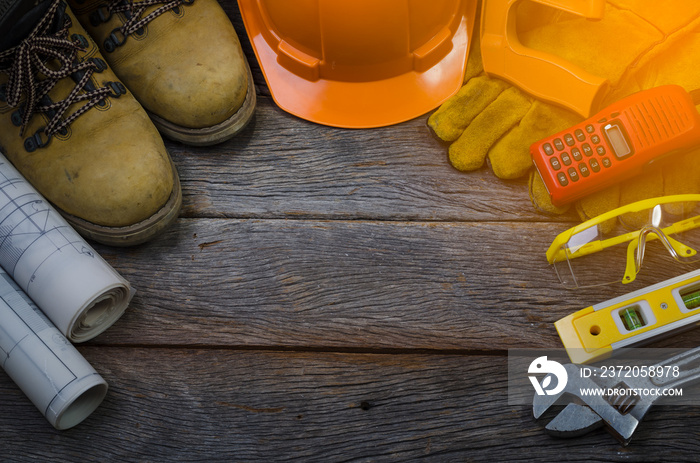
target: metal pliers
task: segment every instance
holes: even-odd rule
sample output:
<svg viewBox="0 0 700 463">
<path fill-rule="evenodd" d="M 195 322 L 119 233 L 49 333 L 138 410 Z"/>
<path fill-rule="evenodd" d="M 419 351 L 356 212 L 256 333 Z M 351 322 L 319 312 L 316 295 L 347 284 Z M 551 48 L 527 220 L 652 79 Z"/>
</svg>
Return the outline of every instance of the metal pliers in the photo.
<svg viewBox="0 0 700 463">
<path fill-rule="evenodd" d="M 604 425 L 626 447 L 639 423 L 654 403 L 659 399 L 665 396 L 664 389 L 676 389 L 700 379 L 700 348 L 694 348 L 658 363 L 651 368 L 661 367 L 668 371 L 676 371 L 677 375 L 618 377 L 607 374 L 609 370 L 577 364 L 564 364 L 569 379 L 562 391 L 553 395 L 534 395 L 533 412 L 535 418 L 540 418 L 552 405 L 568 403 L 545 427 L 549 434 L 559 437 L 577 437 Z M 649 394 L 595 394 L 590 392 L 596 389 L 600 391 L 645 391 Z"/>
</svg>

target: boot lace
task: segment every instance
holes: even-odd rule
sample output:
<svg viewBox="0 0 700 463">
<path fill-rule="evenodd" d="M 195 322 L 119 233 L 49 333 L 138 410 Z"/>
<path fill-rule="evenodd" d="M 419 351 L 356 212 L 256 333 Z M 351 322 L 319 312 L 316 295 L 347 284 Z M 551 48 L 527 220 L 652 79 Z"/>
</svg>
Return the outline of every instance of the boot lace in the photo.
<svg viewBox="0 0 700 463">
<path fill-rule="evenodd" d="M 111 52 L 117 47 L 123 44 L 127 37 L 136 33 L 141 33 L 143 27 L 164 13 L 170 10 L 178 11 L 180 5 L 185 5 L 192 4 L 195 0 L 143 0 L 139 1 L 129 0 L 109 0 L 106 5 L 101 6 L 92 14 L 90 19 L 92 24 L 96 26 L 100 23 L 108 21 L 114 13 L 121 13 L 126 19 L 122 26 L 114 29 L 104 43 L 104 47 L 106 51 Z M 154 9 L 144 16 L 145 11 L 154 6 L 159 6 Z"/>
<path fill-rule="evenodd" d="M 69 30 L 72 24 L 70 17 L 59 10 L 62 0 L 55 0 L 47 12 L 30 35 L 18 45 L 0 53 L 0 71 L 10 76 L 4 92 L 6 101 L 11 106 L 20 108 L 13 115 L 13 123 L 20 126 L 20 137 L 35 114 L 42 113 L 48 116 L 48 124 L 24 142 L 30 152 L 37 147 L 45 146 L 53 134 L 64 131 L 77 118 L 112 94 L 113 90 L 109 87 L 95 88 L 90 79 L 94 72 L 101 70 L 105 63 L 98 59 L 79 60 L 78 53 L 87 49 L 87 39 L 78 35 L 68 38 Z M 72 76 L 76 84 L 67 97 L 60 101 L 53 102 L 48 95 L 59 81 Z M 74 112 L 64 118 L 70 106 L 81 101 L 88 101 Z M 58 14 L 59 24 L 63 16 L 62 24 L 54 25 Z"/>
</svg>

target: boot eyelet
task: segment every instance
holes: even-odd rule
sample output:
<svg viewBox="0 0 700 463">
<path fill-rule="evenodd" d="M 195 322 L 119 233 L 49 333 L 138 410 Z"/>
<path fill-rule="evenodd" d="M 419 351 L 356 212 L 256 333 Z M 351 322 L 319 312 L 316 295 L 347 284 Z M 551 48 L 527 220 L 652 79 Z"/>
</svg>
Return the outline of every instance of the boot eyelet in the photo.
<svg viewBox="0 0 700 463">
<path fill-rule="evenodd" d="M 88 39 L 87 41 L 86 37 L 80 34 L 72 34 L 71 36 L 71 40 L 76 43 L 83 49 L 87 49 L 89 46 Z"/>
<path fill-rule="evenodd" d="M 116 48 L 120 46 L 126 41 L 126 37 L 120 29 L 121 28 L 115 28 L 110 34 L 104 42 L 104 47 L 107 52 L 113 52 Z"/>
<path fill-rule="evenodd" d="M 15 126 L 20 127 L 22 124 L 22 118 L 21 109 L 18 109 L 11 114 L 11 121 Z"/>
<path fill-rule="evenodd" d="M 105 86 L 109 88 L 111 91 L 110 96 L 115 98 L 119 98 L 121 95 L 126 94 L 127 91 L 125 86 L 120 82 L 113 82 L 109 81 L 111 82 L 105 82 Z"/>
<path fill-rule="evenodd" d="M 67 126 L 62 128 L 55 133 L 53 134 L 53 138 L 64 141 L 69 139 L 71 136 L 71 131 L 70 126 Z"/>
<path fill-rule="evenodd" d="M 107 65 L 105 61 L 100 58 L 95 57 L 90 59 L 90 60 L 95 66 L 95 72 L 100 73 L 107 69 Z"/>
<path fill-rule="evenodd" d="M 111 19 L 112 13 L 106 6 L 100 6 L 99 8 L 91 13 L 89 17 L 92 26 L 96 27 L 103 23 L 107 22 Z"/>
<path fill-rule="evenodd" d="M 24 147 L 27 152 L 32 152 L 40 148 L 47 146 L 50 141 L 51 137 L 45 134 L 45 126 L 36 131 L 33 135 L 25 139 Z"/>
</svg>

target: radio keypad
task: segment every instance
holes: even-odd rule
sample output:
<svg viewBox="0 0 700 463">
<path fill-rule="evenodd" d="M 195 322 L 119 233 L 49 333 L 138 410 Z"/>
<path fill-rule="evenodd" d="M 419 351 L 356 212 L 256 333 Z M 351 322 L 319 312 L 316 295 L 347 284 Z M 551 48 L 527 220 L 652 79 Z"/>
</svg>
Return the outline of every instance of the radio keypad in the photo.
<svg viewBox="0 0 700 463">
<path fill-rule="evenodd" d="M 577 182 L 581 177 L 585 178 L 600 172 L 602 168 L 608 168 L 613 164 L 608 156 L 605 146 L 601 145 L 601 138 L 596 132 L 595 127 L 591 124 L 587 124 L 583 129 L 579 128 L 572 133 L 566 133 L 562 137 L 543 144 L 542 149 L 549 157 L 551 168 L 557 171 L 556 176 L 560 185 L 567 186 L 570 181 Z M 599 157 L 593 156 L 595 152 Z"/>
<path fill-rule="evenodd" d="M 580 163 L 578 166 L 580 174 L 584 177 L 588 177 L 590 174 L 591 173 L 589 167 L 584 163 Z"/>
<path fill-rule="evenodd" d="M 557 178 L 559 182 L 562 186 L 567 186 L 569 182 L 567 177 L 565 173 L 564 172 L 561 172 L 557 173 Z"/>
</svg>

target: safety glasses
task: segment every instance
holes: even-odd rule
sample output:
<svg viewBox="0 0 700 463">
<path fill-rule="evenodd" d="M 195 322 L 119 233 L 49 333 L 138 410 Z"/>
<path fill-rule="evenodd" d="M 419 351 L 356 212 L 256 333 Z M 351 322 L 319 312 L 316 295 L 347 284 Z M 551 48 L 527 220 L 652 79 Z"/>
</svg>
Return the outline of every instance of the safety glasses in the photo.
<svg viewBox="0 0 700 463">
<path fill-rule="evenodd" d="M 547 260 L 554 268 L 562 284 L 570 288 L 588 287 L 620 282 L 626 284 L 634 281 L 641 268 L 646 253 L 671 258 L 680 263 L 700 262 L 700 194 L 687 194 L 660 197 L 641 201 L 615 209 L 576 226 L 558 235 L 547 252 Z"/>
</svg>

